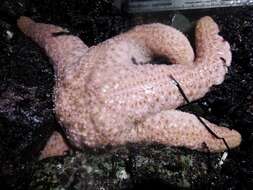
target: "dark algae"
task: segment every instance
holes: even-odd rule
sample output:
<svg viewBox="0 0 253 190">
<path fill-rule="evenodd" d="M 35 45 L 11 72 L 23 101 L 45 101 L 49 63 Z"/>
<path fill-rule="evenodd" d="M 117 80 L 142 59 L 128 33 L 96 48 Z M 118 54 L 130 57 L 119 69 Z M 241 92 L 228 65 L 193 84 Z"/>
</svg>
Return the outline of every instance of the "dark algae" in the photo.
<svg viewBox="0 0 253 190">
<path fill-rule="evenodd" d="M 4 189 L 72 189 L 76 190 L 85 189 L 152 189 L 156 188 L 163 189 L 175 188 L 192 189 L 252 189 L 253 185 L 253 30 L 253 7 L 221 8 L 202 10 L 169 12 L 140 15 L 130 15 L 115 8 L 110 1 L 86 0 L 12 0 L 2 0 L 0 4 L 0 187 Z M 181 148 L 175 148 L 157 144 L 129 144 L 117 147 L 109 147 L 105 150 L 95 150 L 71 151 L 67 156 L 50 158 L 38 162 L 39 152 L 43 147 L 53 130 L 61 130 L 53 113 L 53 102 L 52 97 L 54 82 L 54 71 L 49 59 L 39 47 L 19 31 L 16 25 L 17 18 L 22 15 L 30 16 L 37 21 L 56 24 L 68 29 L 69 33 L 55 35 L 66 35 L 73 34 L 78 36 L 88 45 L 94 45 L 126 30 L 138 23 L 162 22 L 168 24 L 172 24 L 172 17 L 177 14 L 183 15 L 189 20 L 187 34 L 192 40 L 192 31 L 195 20 L 205 15 L 211 15 L 221 28 L 221 35 L 230 42 L 233 56 L 232 64 L 224 82 L 220 85 L 214 87 L 204 98 L 180 108 L 181 109 L 204 117 L 214 123 L 238 130 L 242 136 L 242 142 L 240 147 L 230 151 L 223 164 L 218 163 L 223 153 L 217 154 L 202 153 Z M 154 59 L 154 63 L 160 62 Z"/>
</svg>

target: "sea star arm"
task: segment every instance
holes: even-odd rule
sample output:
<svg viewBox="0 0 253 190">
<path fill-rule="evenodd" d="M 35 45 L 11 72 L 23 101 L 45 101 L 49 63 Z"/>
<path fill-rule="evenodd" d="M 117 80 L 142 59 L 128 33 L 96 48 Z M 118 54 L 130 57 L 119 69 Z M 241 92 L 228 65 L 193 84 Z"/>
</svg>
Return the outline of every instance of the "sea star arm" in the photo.
<svg viewBox="0 0 253 190">
<path fill-rule="evenodd" d="M 191 45 L 189 41 L 183 33 L 176 29 L 170 26 L 158 23 L 141 25 L 135 27 L 129 31 L 118 36 L 124 38 L 133 40 L 135 43 L 143 45 L 143 48 L 150 50 L 151 56 L 162 56 L 168 58 L 172 64 L 192 64 L 194 60 L 194 53 Z"/>
<path fill-rule="evenodd" d="M 58 79 L 63 72 L 66 65 L 70 65 L 77 62 L 87 52 L 88 48 L 82 41 L 82 40 L 77 37 L 70 35 L 67 30 L 55 25 L 41 23 L 37 23 L 28 17 L 22 16 L 17 21 L 18 26 L 25 35 L 33 39 L 41 47 L 45 49 L 46 53 L 52 60 L 54 64 L 54 68 L 56 72 Z"/>
<path fill-rule="evenodd" d="M 126 119 L 119 114 L 113 113 L 109 109 L 103 108 L 98 117 L 94 117 L 96 126 L 97 136 L 104 136 L 95 144 L 100 145 L 110 144 L 115 145 L 124 144 L 128 142 L 156 142 L 172 146 L 179 146 L 202 151 L 219 152 L 227 149 L 226 145 L 222 139 L 223 137 L 230 149 L 239 145 L 241 141 L 241 135 L 235 130 L 231 130 L 227 128 L 218 126 L 200 117 L 200 119 L 221 139 L 219 139 L 212 135 L 195 115 L 177 110 L 167 110 L 154 114 L 147 115 L 141 118 L 131 121 L 130 119 Z M 117 117 L 121 117 L 121 120 L 116 120 Z M 103 117 L 105 119 L 100 119 L 99 117 Z M 103 121 L 107 120 L 107 122 Z"/>
<path fill-rule="evenodd" d="M 169 110 L 167 111 L 163 111 L 159 113 L 152 116 L 147 117 L 143 122 L 139 123 L 136 129 L 137 131 L 138 139 L 149 142 L 153 141 L 174 146 L 181 146 L 202 151 L 220 152 L 227 148 L 222 140 L 215 137 L 209 132 L 206 129 L 203 124 L 199 121 L 195 115 L 176 110 Z M 230 149 L 239 145 L 241 141 L 241 136 L 237 131 L 233 130 L 223 127 L 219 127 L 202 118 L 202 119 L 214 133 L 221 137 L 225 139 Z"/>
<path fill-rule="evenodd" d="M 60 133 L 55 131 L 50 137 L 46 144 L 46 145 L 42 151 L 41 152 L 40 159 L 43 159 L 48 157 L 64 155 L 67 153 L 65 152 L 69 150 L 69 147 L 65 142 L 61 134 Z"/>
<path fill-rule="evenodd" d="M 115 112 L 126 113 L 135 118 L 139 118 L 146 114 L 156 113 L 162 110 L 174 109 L 186 103 L 175 82 L 172 77 L 179 83 L 189 100 L 192 101 L 202 97 L 209 91 L 211 86 L 220 84 L 222 82 L 227 71 L 227 68 L 220 59 L 217 62 L 209 64 L 187 65 L 173 65 L 169 66 L 163 65 L 158 66 L 149 64 L 133 67 L 126 69 L 118 68 L 119 70 L 115 67 L 108 72 L 103 71 L 103 78 L 99 78 L 95 77 L 100 73 L 96 73 L 93 77 L 97 78 L 93 80 L 93 78 L 89 84 L 89 90 L 95 92 L 96 92 L 97 98 L 102 104 L 101 106 L 107 106 L 115 110 Z M 111 70 L 115 71 L 113 76 Z"/>
<path fill-rule="evenodd" d="M 110 133 L 104 133 L 103 135 L 105 139 L 109 140 L 111 144 L 124 144 L 128 142 L 155 142 L 172 146 L 184 147 L 201 151 L 219 152 L 226 150 L 226 146 L 222 140 L 215 137 L 207 131 L 203 124 L 199 121 L 195 115 L 176 110 L 167 110 L 147 117 L 132 124 L 131 124 L 123 130 L 113 130 L 112 128 Z M 41 152 L 40 159 L 55 156 L 65 155 L 66 151 L 68 151 L 69 147 L 58 132 L 54 132 Z M 222 138 L 224 138 L 230 149 L 239 145 L 241 141 L 241 135 L 236 131 L 223 127 L 219 127 L 202 118 L 202 119 L 215 134 Z"/>
<path fill-rule="evenodd" d="M 214 22 L 212 18 L 208 16 L 205 16 L 200 19 L 197 23 L 195 30 L 195 36 L 196 56 L 195 63 L 203 63 L 207 62 L 213 59 L 215 55 L 217 59 L 218 58 L 222 58 L 225 62 L 226 66 L 230 66 L 231 61 L 232 57 L 229 43 L 223 39 L 223 37 L 219 35 L 220 30 L 219 29 L 218 25 Z"/>
</svg>

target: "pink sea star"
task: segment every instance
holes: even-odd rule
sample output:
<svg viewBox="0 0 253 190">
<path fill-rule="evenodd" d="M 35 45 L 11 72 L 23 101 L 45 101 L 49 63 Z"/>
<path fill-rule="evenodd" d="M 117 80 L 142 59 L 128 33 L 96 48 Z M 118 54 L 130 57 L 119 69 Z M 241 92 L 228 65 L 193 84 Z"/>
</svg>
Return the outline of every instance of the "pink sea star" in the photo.
<svg viewBox="0 0 253 190">
<path fill-rule="evenodd" d="M 190 101 L 203 97 L 209 90 L 211 86 L 221 84 L 231 62 L 231 53 L 229 43 L 218 35 L 219 29 L 215 22 L 209 17 L 204 17 L 199 20 L 196 27 L 196 57 L 188 40 L 182 33 L 171 27 L 161 24 L 140 25 L 125 33 L 119 35 L 95 46 L 89 48 L 77 37 L 70 35 L 56 35 L 66 31 L 61 28 L 53 25 L 38 23 L 26 17 L 21 17 L 18 21 L 19 28 L 28 36 L 44 48 L 47 54 L 53 61 L 56 72 L 56 85 L 54 93 L 55 112 L 61 125 L 66 128 L 66 135 L 77 147 L 81 148 L 88 145 L 92 147 L 108 145 L 117 145 L 132 142 L 153 141 L 174 146 L 182 146 L 192 149 L 204 151 L 203 142 L 211 152 L 223 151 L 227 148 L 221 139 L 215 138 L 194 115 L 175 110 L 179 106 L 186 103 L 173 78 L 177 81 Z M 241 136 L 237 131 L 217 126 L 205 120 L 210 129 L 219 136 L 225 139 L 230 148 L 238 146 L 241 140 Z M 59 134 L 55 133 L 49 141 L 42 153 L 44 157 L 61 154 L 68 148 Z M 148 63 L 154 55 L 167 57 L 173 65 L 153 65 Z M 132 64 L 134 63 L 147 63 L 145 64 Z"/>
</svg>

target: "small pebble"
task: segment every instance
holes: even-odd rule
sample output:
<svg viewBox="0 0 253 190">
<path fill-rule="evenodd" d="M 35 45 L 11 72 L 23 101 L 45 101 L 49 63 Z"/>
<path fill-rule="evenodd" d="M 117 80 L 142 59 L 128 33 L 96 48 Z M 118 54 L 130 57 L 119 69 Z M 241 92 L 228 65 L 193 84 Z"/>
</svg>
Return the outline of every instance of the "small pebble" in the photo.
<svg viewBox="0 0 253 190">
<path fill-rule="evenodd" d="M 7 39 L 10 40 L 12 39 L 14 34 L 12 34 L 14 33 L 8 30 L 6 31 L 7 37 Z"/>
</svg>

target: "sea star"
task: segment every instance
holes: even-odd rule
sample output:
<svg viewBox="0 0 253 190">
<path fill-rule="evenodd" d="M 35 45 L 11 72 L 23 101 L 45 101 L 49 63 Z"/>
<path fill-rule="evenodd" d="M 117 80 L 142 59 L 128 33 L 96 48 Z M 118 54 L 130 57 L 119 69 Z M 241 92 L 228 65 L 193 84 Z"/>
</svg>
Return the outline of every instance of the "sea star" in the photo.
<svg viewBox="0 0 253 190">
<path fill-rule="evenodd" d="M 65 30 L 57 26 L 35 22 L 31 19 L 23 16 L 18 21 L 18 27 L 29 37 L 39 44 L 53 61 L 56 73 L 56 85 L 54 93 L 55 112 L 60 123 L 66 130 L 66 136 L 79 148 L 86 146 L 94 147 L 108 145 L 118 145 L 130 142 L 156 142 L 173 146 L 181 146 L 205 152 L 207 146 L 209 151 L 214 152 L 224 151 L 227 147 L 222 139 L 218 139 L 207 130 L 195 115 L 176 110 L 177 107 L 186 103 L 177 85 L 178 83 L 190 101 L 201 98 L 209 91 L 211 86 L 221 84 L 231 62 L 230 44 L 218 34 L 219 30 L 217 24 L 208 16 L 201 18 L 198 22 L 196 28 L 196 57 L 187 38 L 179 31 L 169 26 L 157 23 L 137 26 L 125 33 L 120 34 L 97 45 L 89 48 L 77 37 L 71 35 Z M 241 141 L 241 136 L 237 131 L 218 126 L 202 119 L 214 133 L 220 137 L 224 138 L 230 148 L 238 146 Z M 61 154 L 68 148 L 59 134 L 55 132 L 48 142 L 46 147 L 42 152 L 42 156 L 46 157 Z M 170 60 L 171 65 L 159 65 L 149 64 L 153 56 L 163 56 Z"/>
</svg>

